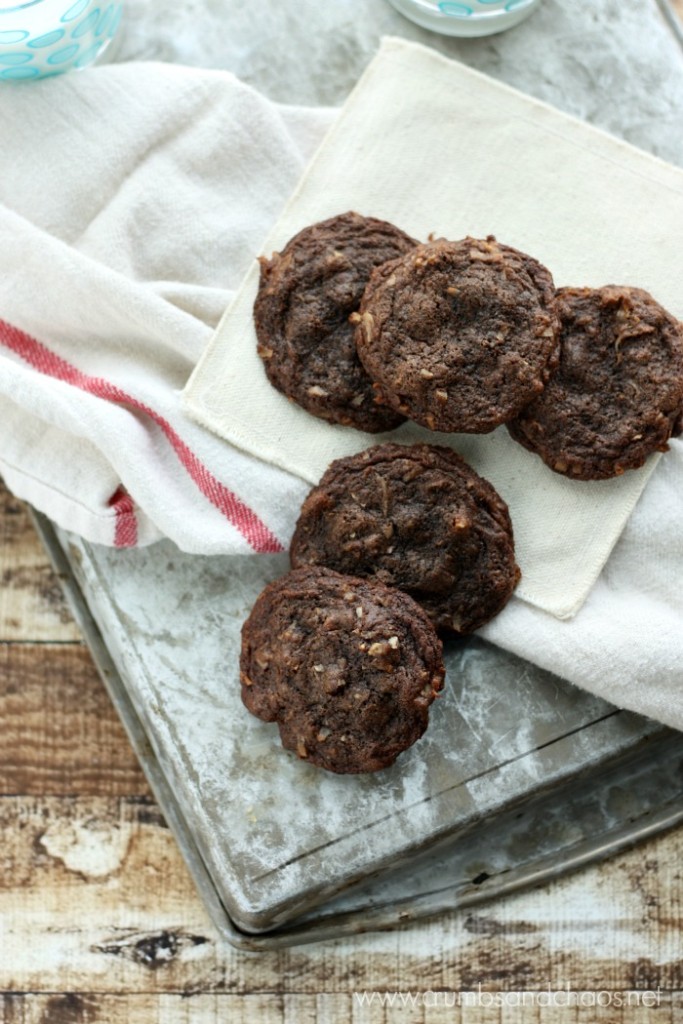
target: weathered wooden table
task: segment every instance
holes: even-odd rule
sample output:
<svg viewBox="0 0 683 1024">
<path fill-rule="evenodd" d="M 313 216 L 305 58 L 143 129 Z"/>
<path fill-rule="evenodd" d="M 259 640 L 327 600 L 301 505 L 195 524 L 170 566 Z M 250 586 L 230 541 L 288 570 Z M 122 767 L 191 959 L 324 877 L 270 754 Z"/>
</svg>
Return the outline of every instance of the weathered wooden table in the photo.
<svg viewBox="0 0 683 1024">
<path fill-rule="evenodd" d="M 0 494 L 0 723 L 0 812 L 3 826 L 0 859 L 0 1023 L 5 1024 L 138 1024 L 231 1021 L 300 1022 L 487 1021 L 682 1021 L 683 830 L 677 829 L 606 862 L 534 891 L 393 933 L 256 955 L 245 954 L 219 943 L 63 601 L 58 585 L 22 505 L 3 490 Z M 456 1004 L 471 992 L 469 1007 Z"/>
</svg>

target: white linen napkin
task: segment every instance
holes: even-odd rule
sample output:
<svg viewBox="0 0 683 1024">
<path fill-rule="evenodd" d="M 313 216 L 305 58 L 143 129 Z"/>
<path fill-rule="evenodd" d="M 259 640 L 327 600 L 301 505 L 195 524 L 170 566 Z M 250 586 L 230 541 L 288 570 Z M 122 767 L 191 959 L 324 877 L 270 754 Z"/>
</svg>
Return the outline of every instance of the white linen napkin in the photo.
<svg viewBox="0 0 683 1024">
<path fill-rule="evenodd" d="M 180 392 L 225 309 L 335 115 L 333 111 L 275 106 L 227 74 L 150 63 L 108 66 L 21 87 L 0 89 L 0 471 L 12 489 L 65 527 L 99 543 L 129 545 L 168 535 L 184 550 L 202 553 L 242 553 L 286 545 L 308 485 L 303 479 L 245 454 L 187 418 L 180 406 Z M 486 637 L 614 702 L 683 730 L 683 535 L 680 526 L 683 485 L 683 442 L 672 441 L 671 452 L 661 459 L 589 598 L 571 621 L 562 621 L 516 597 L 482 632 Z M 644 194 L 626 218 L 637 226 L 649 216 L 650 186 L 643 178 Z M 559 252 L 546 253 L 536 245 L 560 279 Z M 665 217 L 662 232 L 678 243 L 671 216 Z M 658 278 L 637 280 L 658 295 Z M 658 163 L 662 176 L 679 173 Z M 483 222 L 467 230 L 490 230 Z"/>
<path fill-rule="evenodd" d="M 433 232 L 452 238 L 496 234 L 499 240 L 527 251 L 549 267 L 558 285 L 632 284 L 647 288 L 676 315 L 683 316 L 679 252 L 683 223 L 683 172 L 423 46 L 388 38 L 353 92 L 266 242 L 266 253 L 279 248 L 302 226 L 350 208 L 389 220 L 421 240 Z M 504 428 L 485 436 L 434 434 L 406 424 L 386 437 L 450 444 L 499 490 L 509 504 L 522 576 L 516 595 L 561 619 L 574 615 L 592 588 L 657 461 L 656 455 L 640 470 L 609 481 L 583 482 L 563 478 L 509 438 Z M 271 388 L 257 353 L 252 311 L 260 270 L 255 262 L 185 390 L 184 408 L 201 423 L 248 453 L 315 483 L 332 459 L 361 450 L 379 438 L 316 420 Z"/>
<path fill-rule="evenodd" d="M 168 536 L 187 552 L 222 553 L 276 550 L 288 543 L 292 509 L 298 507 L 308 487 L 281 470 L 267 468 L 198 427 L 180 409 L 179 394 L 215 326 L 335 112 L 275 105 L 227 73 L 143 63 L 106 66 L 40 82 L 0 88 L 0 471 L 11 489 L 62 526 L 96 542 L 129 546 Z"/>
</svg>

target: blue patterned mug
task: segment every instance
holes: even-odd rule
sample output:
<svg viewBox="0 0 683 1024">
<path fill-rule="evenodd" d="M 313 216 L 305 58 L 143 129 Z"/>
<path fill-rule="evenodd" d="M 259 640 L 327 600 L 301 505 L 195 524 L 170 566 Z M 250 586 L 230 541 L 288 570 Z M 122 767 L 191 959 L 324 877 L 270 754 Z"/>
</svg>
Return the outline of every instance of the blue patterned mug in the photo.
<svg viewBox="0 0 683 1024">
<path fill-rule="evenodd" d="M 459 3 L 454 0 L 390 0 L 394 7 L 405 16 L 423 27 L 445 34 L 464 37 L 485 36 L 505 30 L 519 24 L 539 6 L 541 0 L 463 0 Z"/>
<path fill-rule="evenodd" d="M 75 68 L 82 68 L 94 62 L 107 46 L 117 30 L 121 15 L 122 3 L 102 0 L 5 0 L 0 0 L 0 81 L 24 81 L 47 77 Z"/>
</svg>

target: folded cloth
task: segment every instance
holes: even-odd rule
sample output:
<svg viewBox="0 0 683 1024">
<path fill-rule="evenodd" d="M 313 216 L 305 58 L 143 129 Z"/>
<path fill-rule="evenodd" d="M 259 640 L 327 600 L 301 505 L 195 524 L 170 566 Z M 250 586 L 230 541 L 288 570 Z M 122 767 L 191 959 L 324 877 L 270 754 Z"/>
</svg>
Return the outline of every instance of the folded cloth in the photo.
<svg viewBox="0 0 683 1024">
<path fill-rule="evenodd" d="M 683 729 L 683 519 L 683 440 L 671 441 L 671 451 L 661 459 L 605 567 L 580 611 L 572 620 L 562 622 L 520 600 L 513 599 L 502 613 L 479 632 L 487 639 L 526 658 L 621 707 L 637 711 L 678 729 Z"/>
<path fill-rule="evenodd" d="M 21 88 L 0 90 L 0 406 L 0 471 L 11 488 L 61 525 L 99 543 L 129 546 L 168 536 L 183 550 L 207 554 L 270 551 L 286 546 L 308 483 L 285 469 L 261 462 L 190 421 L 180 408 L 180 392 L 256 253 L 263 252 L 266 237 L 336 113 L 274 105 L 227 74 L 146 63 L 99 68 Z M 567 623 L 517 598 L 482 633 L 494 641 L 623 706 L 683 729 L 683 542 L 679 525 L 683 474 L 683 444 L 676 441 L 657 467 L 596 585 L 576 617 Z"/>
<path fill-rule="evenodd" d="M 95 542 L 131 546 L 167 536 L 192 553 L 276 551 L 288 542 L 291 516 L 307 489 L 303 482 L 280 470 L 267 469 L 190 422 L 179 409 L 179 393 L 240 280 L 300 176 L 306 162 L 336 112 L 275 105 L 228 74 L 160 64 L 120 64 L 0 91 L 0 437 L 0 471 L 11 489 L 60 524 Z"/>
</svg>

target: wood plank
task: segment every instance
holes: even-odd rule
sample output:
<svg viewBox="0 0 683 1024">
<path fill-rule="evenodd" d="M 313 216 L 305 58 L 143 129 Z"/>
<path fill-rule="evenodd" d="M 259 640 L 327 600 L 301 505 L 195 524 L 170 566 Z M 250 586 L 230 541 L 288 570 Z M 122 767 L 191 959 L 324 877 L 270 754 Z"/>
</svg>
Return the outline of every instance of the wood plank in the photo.
<svg viewBox="0 0 683 1024">
<path fill-rule="evenodd" d="M 596 1019 L 605 1024 L 672 1024 L 680 1019 L 681 997 L 668 998 L 658 1007 L 615 1008 L 597 1011 L 590 1007 L 562 1009 L 528 1008 L 516 1014 L 514 1008 L 466 1008 L 432 1005 L 423 1009 L 374 1005 L 368 1008 L 359 1008 L 348 995 L 332 995 L 283 997 L 268 993 L 241 995 L 200 994 L 187 996 L 147 994 L 124 996 L 59 994 L 49 995 L 19 994 L 5 997 L 4 1016 L 0 1015 L 0 1024 L 207 1024 L 220 1021 L 232 1024 L 353 1024 L 468 1024 L 538 1024 L 549 1021 L 553 1024 L 595 1024 Z"/>
<path fill-rule="evenodd" d="M 128 997 L 62 994 L 53 994 L 48 996 L 22 995 L 5 997 L 5 1016 L 0 1016 L 1 1024 L 201 1024 L 205 1022 L 228 1021 L 233 1024 L 269 1024 L 276 1021 L 288 1024 L 315 1024 L 315 1000 L 308 997 L 297 998 L 295 1005 L 284 1003 L 281 997 L 265 993 L 243 996 L 231 996 L 199 995 L 187 997 L 160 995 L 149 995 Z"/>
<path fill-rule="evenodd" d="M 152 803 L 143 799 L 82 797 L 0 798 L 0 825 L 4 851 L 0 863 L 0 919 L 3 929 L 0 990 L 12 992 L 137 993 L 276 993 L 279 997 L 328 993 L 446 990 L 489 991 L 563 989 L 568 982 L 577 991 L 682 990 L 680 864 L 683 857 L 683 829 L 653 841 L 622 856 L 531 893 L 519 895 L 476 910 L 449 915 L 393 933 L 363 936 L 343 941 L 250 956 L 220 942 L 205 914 L 173 839 Z M 375 1012 L 379 1004 L 372 1002 L 358 1010 Z"/>
<path fill-rule="evenodd" d="M 43 794 L 98 794 L 104 796 L 149 795 L 148 786 L 116 713 L 98 676 L 88 651 L 80 645 L 13 645 L 0 645 L 0 720 L 3 724 L 3 737 L 0 749 L 0 793 Z"/>
<path fill-rule="evenodd" d="M 13 641 L 80 641 L 80 632 L 73 620 L 62 594 L 58 580 L 52 571 L 48 558 L 39 544 L 29 518 L 25 505 L 10 494 L 0 480 L 0 642 Z"/>
<path fill-rule="evenodd" d="M 78 797 L 7 797 L 0 799 L 0 831 L 3 836 L 3 855 L 0 859 L 0 918 L 3 933 L 0 963 L 0 989 L 7 991 L 109 991 L 118 992 L 192 988 L 197 981 L 197 955 L 205 966 L 198 975 L 211 989 L 222 982 L 221 955 L 210 952 L 216 941 L 172 836 L 153 802 L 145 798 Z"/>
<path fill-rule="evenodd" d="M 670 0 L 671 3 L 674 10 L 681 19 L 683 23 L 683 0 Z"/>
</svg>

